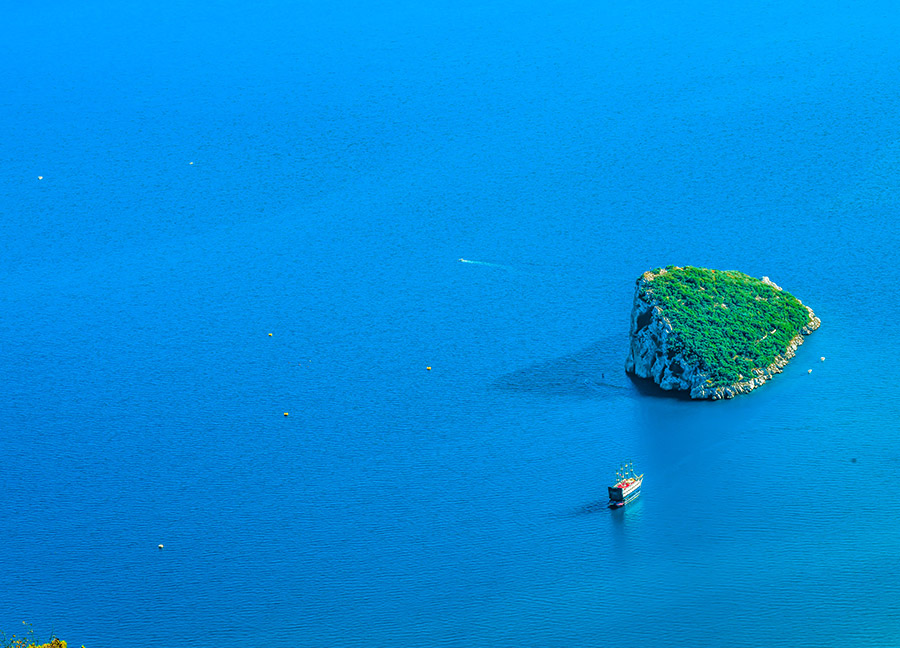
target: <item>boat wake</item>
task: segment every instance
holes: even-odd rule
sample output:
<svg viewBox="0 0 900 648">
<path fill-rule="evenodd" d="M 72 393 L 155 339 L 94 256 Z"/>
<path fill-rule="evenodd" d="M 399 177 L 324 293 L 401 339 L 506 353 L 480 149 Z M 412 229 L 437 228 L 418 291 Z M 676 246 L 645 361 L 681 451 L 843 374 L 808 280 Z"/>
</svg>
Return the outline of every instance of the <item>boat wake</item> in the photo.
<svg viewBox="0 0 900 648">
<path fill-rule="evenodd" d="M 510 266 L 499 264 L 487 262 L 471 260 L 460 258 L 459 262 L 470 264 L 492 267 L 499 268 L 507 270 L 513 270 Z"/>
</svg>

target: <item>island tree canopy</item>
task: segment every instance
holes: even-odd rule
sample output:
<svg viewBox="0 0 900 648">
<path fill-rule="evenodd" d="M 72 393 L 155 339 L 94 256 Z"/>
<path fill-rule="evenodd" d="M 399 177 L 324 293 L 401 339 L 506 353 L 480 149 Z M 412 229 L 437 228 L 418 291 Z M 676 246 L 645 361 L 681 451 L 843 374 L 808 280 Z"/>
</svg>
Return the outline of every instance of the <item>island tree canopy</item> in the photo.
<svg viewBox="0 0 900 648">
<path fill-rule="evenodd" d="M 653 279 L 645 284 L 644 292 L 649 299 L 656 301 L 671 324 L 674 335 L 669 340 L 669 353 L 681 353 L 688 360 L 696 363 L 710 374 L 713 385 L 725 385 L 754 376 L 754 369 L 768 366 L 788 347 L 791 341 L 809 321 L 810 315 L 806 307 L 792 295 L 765 282 L 736 271 L 722 271 L 693 267 L 668 266 L 663 273 L 660 268 L 652 271 Z"/>
</svg>

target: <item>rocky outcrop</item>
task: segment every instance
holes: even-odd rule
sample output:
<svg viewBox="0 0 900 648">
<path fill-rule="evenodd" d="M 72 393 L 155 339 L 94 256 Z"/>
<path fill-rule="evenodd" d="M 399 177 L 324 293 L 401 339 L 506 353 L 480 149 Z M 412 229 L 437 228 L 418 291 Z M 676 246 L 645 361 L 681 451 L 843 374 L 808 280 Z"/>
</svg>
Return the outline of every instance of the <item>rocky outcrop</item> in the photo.
<svg viewBox="0 0 900 648">
<path fill-rule="evenodd" d="M 775 357 L 774 362 L 764 367 L 755 368 L 752 375 L 726 385 L 716 385 L 709 372 L 700 367 L 696 361 L 688 360 L 683 353 L 675 350 L 682 345 L 672 344 L 676 335 L 670 321 L 666 316 L 664 305 L 654 298 L 647 285 L 667 270 L 663 269 L 655 272 L 646 272 L 637 280 L 630 324 L 630 346 L 625 365 L 625 370 L 640 377 L 653 379 L 662 389 L 687 391 L 693 399 L 716 399 L 729 398 L 751 391 L 782 371 L 806 336 L 819 327 L 821 323 L 809 307 L 804 306 L 809 313 L 809 321 L 789 343 L 784 351 Z M 777 290 L 782 289 L 764 276 L 761 280 Z"/>
</svg>

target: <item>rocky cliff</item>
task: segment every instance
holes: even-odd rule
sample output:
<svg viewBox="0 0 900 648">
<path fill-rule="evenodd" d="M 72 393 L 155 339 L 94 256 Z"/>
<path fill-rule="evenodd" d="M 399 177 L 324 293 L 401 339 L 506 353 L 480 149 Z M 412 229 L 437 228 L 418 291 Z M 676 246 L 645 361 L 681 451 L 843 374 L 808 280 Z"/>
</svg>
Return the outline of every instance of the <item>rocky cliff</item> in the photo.
<svg viewBox="0 0 900 648">
<path fill-rule="evenodd" d="M 662 389 L 687 391 L 693 399 L 723 399 L 751 391 L 782 371 L 806 336 L 819 327 L 821 322 L 809 308 L 765 277 L 760 280 L 739 273 L 669 266 L 669 268 L 646 272 L 637 280 L 630 324 L 630 345 L 625 370 L 643 378 L 652 378 Z M 787 307 L 779 302 L 785 302 L 795 310 L 790 321 L 770 313 L 779 313 Z M 655 282 L 664 277 L 664 290 L 658 290 Z M 767 307 L 773 310 L 759 312 Z"/>
</svg>

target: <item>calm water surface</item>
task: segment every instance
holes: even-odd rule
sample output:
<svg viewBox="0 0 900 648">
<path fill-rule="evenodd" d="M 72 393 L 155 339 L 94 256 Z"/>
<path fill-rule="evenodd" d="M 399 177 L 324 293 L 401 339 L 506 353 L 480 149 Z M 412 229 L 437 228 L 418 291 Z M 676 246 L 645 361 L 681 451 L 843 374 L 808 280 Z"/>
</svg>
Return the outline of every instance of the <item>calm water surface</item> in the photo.
<svg viewBox="0 0 900 648">
<path fill-rule="evenodd" d="M 896 646 L 900 642 L 899 403 L 895 383 L 900 149 L 897 17 L 893 4 L 489 2 L 365 3 L 103 2 L 10 5 L 1 24 L 0 271 L 0 517 L 5 521 L 0 566 L 0 629 L 16 633 L 23 620 L 85 646 L 687 646 Z M 622 372 L 634 279 L 644 270 L 673 262 L 765 274 L 812 306 L 824 322 L 784 373 L 749 397 L 711 404 L 647 396 Z M 643 496 L 623 512 L 604 509 L 606 484 L 626 457 L 646 474 Z"/>
</svg>

